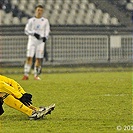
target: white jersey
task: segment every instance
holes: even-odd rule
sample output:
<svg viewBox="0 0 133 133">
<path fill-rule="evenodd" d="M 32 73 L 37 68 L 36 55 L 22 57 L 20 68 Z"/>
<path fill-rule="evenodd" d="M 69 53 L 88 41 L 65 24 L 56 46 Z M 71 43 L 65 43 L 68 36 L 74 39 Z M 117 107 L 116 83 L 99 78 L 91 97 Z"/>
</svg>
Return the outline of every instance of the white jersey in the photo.
<svg viewBox="0 0 133 133">
<path fill-rule="evenodd" d="M 32 18 L 31 17 L 25 27 L 25 33 L 30 36 L 28 37 L 32 39 L 34 38 L 32 37 L 36 38 L 32 35 L 34 35 L 34 33 L 36 33 L 40 35 L 40 37 L 46 37 L 48 39 L 49 34 L 50 30 L 50 27 L 48 19 L 47 19 L 43 17 L 39 18 L 33 17 Z"/>
<path fill-rule="evenodd" d="M 50 30 L 50 26 L 48 20 L 46 18 L 42 17 L 43 18 L 38 18 L 32 17 L 32 19 L 31 17 L 25 27 L 25 33 L 29 36 L 27 48 L 27 57 L 33 57 L 35 53 L 37 59 L 38 58 L 43 58 L 44 48 L 44 44 L 43 39 L 39 39 L 39 41 L 34 35 L 34 33 L 36 33 L 40 35 L 40 38 L 46 37 L 48 39 L 49 34 Z"/>
</svg>

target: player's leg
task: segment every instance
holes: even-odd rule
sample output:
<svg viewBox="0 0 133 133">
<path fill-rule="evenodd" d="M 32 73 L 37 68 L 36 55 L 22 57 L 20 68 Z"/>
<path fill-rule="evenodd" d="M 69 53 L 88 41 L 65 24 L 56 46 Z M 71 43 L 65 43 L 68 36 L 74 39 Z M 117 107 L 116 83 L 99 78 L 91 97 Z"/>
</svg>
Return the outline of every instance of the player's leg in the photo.
<svg viewBox="0 0 133 133">
<path fill-rule="evenodd" d="M 36 58 L 34 69 L 34 79 L 36 80 L 40 80 L 39 76 L 41 73 L 41 60 L 42 59 Z"/>
<path fill-rule="evenodd" d="M 3 100 L 5 104 L 19 111 L 20 111 L 25 114 L 29 116 L 30 119 L 39 119 L 46 115 L 51 114 L 51 111 L 53 111 L 55 107 L 55 104 L 52 105 L 44 108 L 40 108 L 37 110 L 32 109 L 28 107 L 21 102 L 17 99 L 15 98 L 11 95 L 7 95 Z"/>
<path fill-rule="evenodd" d="M 45 109 L 41 110 L 40 109 L 36 110 L 30 108 L 23 104 L 22 102 L 15 98 L 11 95 L 8 95 L 4 98 L 3 99 L 4 103 L 12 108 L 13 108 L 29 116 L 29 119 L 34 119 L 34 120 L 42 118 L 43 116 L 51 113 L 51 111 L 55 108 L 53 106 L 48 108 L 49 109 Z"/>
<path fill-rule="evenodd" d="M 34 69 L 34 77 L 36 80 L 40 80 L 40 78 L 38 76 L 40 75 L 42 68 L 42 61 L 44 53 L 44 43 L 41 43 L 37 45 L 36 53 L 35 57 L 36 55 L 36 59 Z"/>
<path fill-rule="evenodd" d="M 34 74 L 34 70 L 35 60 L 35 54 L 32 59 L 32 64 L 31 68 L 32 70 L 32 74 Z"/>
<path fill-rule="evenodd" d="M 20 100 L 15 98 L 15 97 L 19 97 L 17 98 L 22 97 L 18 95 L 22 94 L 18 91 L 18 92 L 12 87 L 2 81 L 0 81 L 0 98 L 1 96 L 3 100 L 5 104 L 6 104 L 11 107 L 24 113 L 28 115 L 30 119 L 31 118 L 34 119 L 38 119 L 42 117 L 44 116 L 42 115 L 46 115 L 50 113 L 51 113 L 51 112 L 54 108 L 54 106 L 52 106 L 41 108 L 43 107 L 39 108 L 38 108 L 32 105 L 28 106 L 27 104 L 27 106 L 23 104 Z M 2 106 L 3 103 L 2 102 L 0 109 L 0 115 L 4 112 Z M 14 96 L 12 95 L 13 93 L 14 95 Z"/>
<path fill-rule="evenodd" d="M 24 67 L 24 75 L 23 80 L 28 80 L 29 74 L 31 69 L 32 63 L 32 59 L 34 55 L 35 51 L 35 46 L 33 44 L 29 43 L 27 47 L 27 57 Z"/>
<path fill-rule="evenodd" d="M 26 114 L 29 116 L 31 116 L 33 112 L 33 110 L 24 105 L 24 104 L 17 99 L 12 96 L 13 95 L 8 95 L 7 97 L 3 99 L 4 103 L 9 106 L 13 108 Z"/>
<path fill-rule="evenodd" d="M 24 66 L 24 75 L 23 80 L 28 80 L 29 75 L 32 64 L 32 57 L 27 57 L 27 59 Z"/>
</svg>

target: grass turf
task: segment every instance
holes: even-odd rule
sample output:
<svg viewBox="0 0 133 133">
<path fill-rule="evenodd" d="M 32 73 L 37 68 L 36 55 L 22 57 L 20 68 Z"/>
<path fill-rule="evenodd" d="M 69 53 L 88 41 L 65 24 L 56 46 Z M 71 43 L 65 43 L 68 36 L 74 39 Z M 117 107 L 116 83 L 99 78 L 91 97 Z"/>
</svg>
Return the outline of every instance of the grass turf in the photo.
<svg viewBox="0 0 133 133">
<path fill-rule="evenodd" d="M 132 87 L 131 72 L 129 71 L 113 72 L 104 72 L 97 72 L 75 73 L 61 73 L 41 74 L 42 81 L 34 81 L 32 75 L 30 75 L 30 80 L 26 81 L 21 81 L 22 75 L 20 74 L 6 74 L 6 76 L 14 79 L 20 83 L 25 90 L 33 95 L 33 103 L 37 106 L 46 105 L 46 106 L 52 103 L 56 103 L 56 108 L 52 113 L 42 120 L 30 121 L 25 114 L 23 114 L 5 105 L 4 106 L 5 113 L 0 117 L 0 132 L 5 133 L 41 133 L 88 133 L 110 133 L 125 132 L 125 130 L 129 132 L 133 132 L 132 123 Z M 128 125 L 131 129 L 126 129 Z M 117 127 L 121 125 L 121 128 Z"/>
</svg>

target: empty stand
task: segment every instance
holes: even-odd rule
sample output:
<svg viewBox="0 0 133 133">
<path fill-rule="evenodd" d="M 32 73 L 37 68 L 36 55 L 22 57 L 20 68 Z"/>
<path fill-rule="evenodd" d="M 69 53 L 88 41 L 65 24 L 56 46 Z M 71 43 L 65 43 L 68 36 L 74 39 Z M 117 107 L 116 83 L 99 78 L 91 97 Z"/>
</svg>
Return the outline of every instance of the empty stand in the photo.
<svg viewBox="0 0 133 133">
<path fill-rule="evenodd" d="M 2 20 L 1 24 L 9 24 L 7 25 L 14 24 L 24 24 L 26 23 L 28 18 L 35 15 L 34 14 L 35 6 L 38 4 L 42 4 L 45 8 L 44 16 L 49 19 L 50 23 L 50 24 L 55 25 L 59 24 L 62 25 L 70 24 L 71 25 L 118 25 L 122 24 L 118 17 L 113 16 L 106 11 L 99 8 L 95 2 L 91 0 L 45 0 L 1 0 L 0 3 L 1 7 L 0 10 L 4 11 L 5 12 L 4 17 L 5 20 Z M 133 6 L 133 1 L 131 0 L 127 4 L 127 1 L 123 0 L 120 4 L 126 8 L 128 10 L 132 10 Z M 8 21 L 7 21 L 6 17 L 10 16 Z M 10 14 L 12 15 L 7 15 Z"/>
</svg>

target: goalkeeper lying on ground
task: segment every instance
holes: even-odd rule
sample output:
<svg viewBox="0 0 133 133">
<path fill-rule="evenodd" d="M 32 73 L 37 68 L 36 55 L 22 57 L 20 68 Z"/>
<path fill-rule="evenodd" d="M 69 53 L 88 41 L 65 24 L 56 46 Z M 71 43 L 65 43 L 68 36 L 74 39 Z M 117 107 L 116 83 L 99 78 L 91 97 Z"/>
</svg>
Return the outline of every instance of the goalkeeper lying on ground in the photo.
<svg viewBox="0 0 133 133">
<path fill-rule="evenodd" d="M 15 81 L 14 80 L 1 75 L 0 76 L 0 114 L 1 116 L 4 112 L 3 108 L 2 107 L 3 103 L 4 103 L 13 108 L 24 113 L 29 116 L 30 119 L 39 119 L 46 115 L 51 113 L 52 109 L 53 111 L 55 107 L 55 104 L 48 107 L 40 107 L 38 108 L 33 106 L 32 103 L 32 95 L 25 92 L 23 88 Z"/>
</svg>

